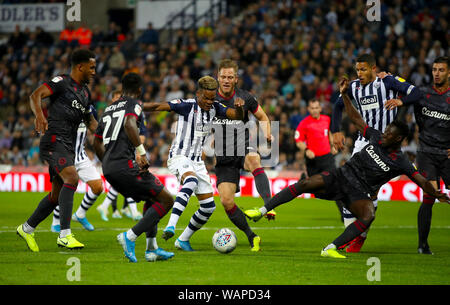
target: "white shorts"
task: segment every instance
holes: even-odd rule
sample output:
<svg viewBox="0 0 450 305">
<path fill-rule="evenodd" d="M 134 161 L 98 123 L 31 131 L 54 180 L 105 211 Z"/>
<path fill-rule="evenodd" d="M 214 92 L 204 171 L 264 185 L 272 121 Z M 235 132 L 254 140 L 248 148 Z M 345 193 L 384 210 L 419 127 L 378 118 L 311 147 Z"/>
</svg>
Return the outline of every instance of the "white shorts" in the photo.
<svg viewBox="0 0 450 305">
<path fill-rule="evenodd" d="M 93 164 L 90 159 L 87 159 L 83 161 L 78 163 L 76 161 L 75 166 L 75 167 L 78 173 L 79 179 L 85 183 L 89 181 L 96 180 L 100 180 L 101 178 L 96 168 Z"/>
<path fill-rule="evenodd" d="M 203 161 L 195 162 L 184 156 L 178 155 L 168 159 L 167 163 L 169 171 L 176 176 L 181 185 L 181 178 L 185 173 L 190 171 L 195 173 L 198 180 L 198 185 L 194 192 L 196 194 L 204 194 L 213 193 L 214 191 L 210 178 L 205 165 Z"/>
<path fill-rule="evenodd" d="M 353 153 L 352 151 L 352 156 L 356 153 L 361 151 L 364 146 L 370 143 L 369 142 L 369 141 L 364 138 L 363 140 L 356 140 L 354 146 Z"/>
</svg>

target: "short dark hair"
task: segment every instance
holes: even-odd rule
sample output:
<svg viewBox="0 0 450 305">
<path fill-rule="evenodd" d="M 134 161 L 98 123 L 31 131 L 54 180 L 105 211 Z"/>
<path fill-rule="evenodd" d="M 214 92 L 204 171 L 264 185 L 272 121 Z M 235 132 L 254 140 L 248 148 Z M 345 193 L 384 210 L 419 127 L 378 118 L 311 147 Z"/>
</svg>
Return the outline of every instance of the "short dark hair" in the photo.
<svg viewBox="0 0 450 305">
<path fill-rule="evenodd" d="M 78 49 L 74 51 L 73 52 L 71 56 L 71 62 L 72 66 L 75 66 L 82 63 L 86 63 L 90 61 L 91 58 L 96 58 L 96 56 L 94 52 L 90 50 L 86 49 Z"/>
<path fill-rule="evenodd" d="M 443 63 L 447 64 L 447 67 L 450 67 L 450 58 L 447 56 L 441 56 L 437 57 L 434 61 L 433 64 L 438 63 Z"/>
<path fill-rule="evenodd" d="M 395 126 L 400 136 L 402 136 L 402 140 L 407 137 L 409 136 L 409 132 L 410 132 L 409 128 L 407 124 L 403 122 L 398 120 L 394 120 L 391 124 L 391 125 Z"/>
<path fill-rule="evenodd" d="M 139 93 L 140 88 L 142 87 L 143 83 L 142 77 L 139 74 L 135 73 L 127 73 L 122 79 L 122 93 Z"/>
<path fill-rule="evenodd" d="M 368 66 L 372 66 L 376 65 L 376 61 L 374 56 L 370 54 L 366 53 L 359 55 L 356 60 L 356 62 L 366 62 L 370 65 Z"/>
<path fill-rule="evenodd" d="M 320 100 L 315 98 L 311 99 L 308 101 L 308 106 L 313 103 L 318 102 L 320 104 L 321 104 Z"/>
</svg>

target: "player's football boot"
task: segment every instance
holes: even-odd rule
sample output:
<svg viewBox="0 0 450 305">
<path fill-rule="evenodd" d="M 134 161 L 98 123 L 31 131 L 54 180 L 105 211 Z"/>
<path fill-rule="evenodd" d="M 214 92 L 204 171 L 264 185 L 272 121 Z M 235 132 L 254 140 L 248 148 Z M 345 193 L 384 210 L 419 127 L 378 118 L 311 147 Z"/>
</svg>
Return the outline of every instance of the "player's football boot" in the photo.
<svg viewBox="0 0 450 305">
<path fill-rule="evenodd" d="M 56 224 L 58 225 L 52 225 L 51 228 L 51 232 L 58 233 L 60 233 L 60 224 Z"/>
<path fill-rule="evenodd" d="M 427 248 L 418 248 L 418 253 L 420 254 L 424 254 L 433 255 L 433 252 L 428 248 L 430 247 L 425 247 Z"/>
<path fill-rule="evenodd" d="M 96 208 L 97 210 L 100 214 L 101 215 L 101 219 L 104 221 L 109 221 L 108 216 L 107 218 L 108 213 L 108 209 L 104 208 L 103 205 L 100 205 Z"/>
<path fill-rule="evenodd" d="M 169 226 L 165 228 L 162 234 L 162 238 L 167 241 L 169 239 L 174 236 L 175 232 L 175 227 L 173 226 Z"/>
<path fill-rule="evenodd" d="M 191 247 L 191 246 L 189 241 L 182 241 L 178 239 L 176 239 L 175 243 L 175 247 L 182 250 L 191 252 L 195 250 Z"/>
<path fill-rule="evenodd" d="M 89 222 L 86 217 L 82 218 L 79 218 L 75 212 L 72 216 L 72 220 L 76 221 L 82 224 L 82 225 L 85 229 L 89 231 L 93 231 L 94 230 L 94 226 L 91 224 Z"/>
<path fill-rule="evenodd" d="M 62 247 L 73 250 L 74 249 L 80 249 L 84 248 L 84 244 L 83 244 L 76 240 L 73 234 L 70 234 L 65 237 L 61 238 L 58 235 L 57 242 L 58 247 Z"/>
<path fill-rule="evenodd" d="M 255 222 L 256 222 L 261 219 L 263 215 L 262 215 L 261 211 L 257 208 L 255 208 L 253 209 L 245 210 L 244 213 L 247 217 Z"/>
<path fill-rule="evenodd" d="M 357 236 L 350 245 L 350 246 L 347 247 L 346 252 L 349 253 L 359 253 L 367 237 Z"/>
<path fill-rule="evenodd" d="M 266 217 L 268 221 L 273 220 L 275 220 L 276 214 L 277 213 L 273 210 L 272 210 L 268 212 L 267 212 L 265 216 Z"/>
<path fill-rule="evenodd" d="M 251 242 L 251 251 L 253 252 L 257 252 L 261 250 L 260 246 L 261 242 L 261 238 L 259 236 L 255 236 L 255 238 L 254 236 Z"/>
<path fill-rule="evenodd" d="M 33 252 L 39 252 L 39 248 L 35 240 L 34 236 L 34 232 L 30 234 L 23 231 L 23 229 L 22 224 L 18 226 L 16 231 L 17 235 L 18 235 L 25 240 L 29 249 Z"/>
<path fill-rule="evenodd" d="M 322 257 L 327 257 L 341 259 L 345 259 L 346 257 L 338 253 L 336 248 L 331 248 L 327 250 L 322 249 L 321 254 Z"/>
<path fill-rule="evenodd" d="M 119 211 L 120 210 L 115 210 L 112 215 L 112 218 L 119 219 L 123 218 L 122 217 L 122 216 Z"/>
<path fill-rule="evenodd" d="M 160 260 L 167 260 L 173 257 L 175 253 L 166 251 L 161 248 L 159 248 L 155 250 L 149 250 L 145 251 L 145 258 L 148 262 L 152 262 Z"/>
<path fill-rule="evenodd" d="M 123 232 L 118 235 L 117 236 L 117 240 L 118 242 L 122 247 L 124 251 L 124 255 L 129 259 L 129 261 L 134 263 L 138 261 L 135 255 L 135 242 L 132 241 L 128 239 L 126 235 L 128 233 L 124 232 Z"/>
<path fill-rule="evenodd" d="M 133 219 L 132 214 L 128 206 L 122 209 L 121 210 L 120 212 L 127 217 Z"/>
</svg>

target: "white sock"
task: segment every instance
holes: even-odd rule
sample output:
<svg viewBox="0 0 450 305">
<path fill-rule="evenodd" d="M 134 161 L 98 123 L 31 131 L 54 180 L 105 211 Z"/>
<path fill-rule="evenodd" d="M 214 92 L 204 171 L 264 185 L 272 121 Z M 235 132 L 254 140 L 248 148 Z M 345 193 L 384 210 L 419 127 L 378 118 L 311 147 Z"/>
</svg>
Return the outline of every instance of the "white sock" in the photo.
<svg viewBox="0 0 450 305">
<path fill-rule="evenodd" d="M 53 215 L 52 226 L 59 225 L 60 223 L 59 206 L 60 205 L 56 206 L 53 212 Z"/>
<path fill-rule="evenodd" d="M 112 202 L 113 201 L 118 197 L 118 192 L 112 187 L 111 187 L 106 195 L 106 196 L 102 204 L 102 208 L 104 209 L 108 209 Z"/>
<path fill-rule="evenodd" d="M 62 238 L 66 237 L 66 236 L 71 234 L 71 229 L 63 229 L 65 230 L 61 230 L 60 233 L 60 238 Z"/>
<path fill-rule="evenodd" d="M 198 181 L 197 177 L 193 176 L 189 176 L 184 179 L 183 184 L 176 197 L 174 203 L 169 221 L 166 227 L 172 226 L 176 227 L 178 221 L 181 215 L 185 209 L 188 202 L 193 192 L 198 186 Z"/>
<path fill-rule="evenodd" d="M 332 243 L 330 243 L 330 244 L 326 246 L 323 250 L 325 251 L 330 249 L 334 249 L 337 247 Z"/>
<path fill-rule="evenodd" d="M 79 218 L 85 218 L 87 210 L 93 205 L 98 197 L 98 195 L 94 194 L 91 188 L 89 188 L 87 193 L 85 194 L 81 203 L 77 211 L 76 212 L 76 216 Z"/>
<path fill-rule="evenodd" d="M 259 209 L 259 210 L 263 216 L 268 212 L 266 208 L 264 206 Z"/>
<path fill-rule="evenodd" d="M 30 226 L 26 221 L 22 226 L 23 231 L 28 234 L 32 234 L 34 232 L 35 228 Z"/>
<path fill-rule="evenodd" d="M 178 239 L 181 241 L 188 241 L 195 232 L 196 231 L 192 230 L 188 225 L 183 232 L 179 237 Z"/>
<path fill-rule="evenodd" d="M 131 230 L 133 229 L 129 229 L 126 234 L 126 236 L 129 240 L 134 242 L 134 240 L 135 242 L 138 236 Z"/>
<path fill-rule="evenodd" d="M 127 198 L 128 205 L 130 209 L 132 215 L 134 215 L 138 214 L 137 205 L 135 201 L 131 198 Z"/>
<path fill-rule="evenodd" d="M 152 237 L 154 238 L 146 238 L 146 250 L 154 250 L 158 249 L 158 247 L 156 237 Z"/>
</svg>

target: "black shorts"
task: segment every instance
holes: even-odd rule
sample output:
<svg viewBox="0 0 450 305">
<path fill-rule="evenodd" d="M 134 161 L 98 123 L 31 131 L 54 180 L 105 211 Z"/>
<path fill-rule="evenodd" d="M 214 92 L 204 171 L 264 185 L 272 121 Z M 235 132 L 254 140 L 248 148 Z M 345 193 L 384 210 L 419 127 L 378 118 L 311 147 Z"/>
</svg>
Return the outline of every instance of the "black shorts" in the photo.
<svg viewBox="0 0 450 305">
<path fill-rule="evenodd" d="M 445 155 L 441 155 L 423 152 L 419 151 L 417 154 L 417 163 L 419 172 L 423 176 L 428 180 L 439 181 L 439 178 L 442 178 L 446 186 L 449 187 L 450 185 L 450 159 Z"/>
<path fill-rule="evenodd" d="M 320 174 L 322 172 L 327 171 L 331 171 L 336 168 L 335 164 L 334 157 L 331 153 L 325 155 L 317 157 L 313 159 L 305 158 L 306 160 L 306 164 L 308 176 L 310 177 L 316 174 Z"/>
<path fill-rule="evenodd" d="M 50 181 L 53 182 L 53 179 L 65 168 L 70 166 L 74 166 L 75 155 L 74 151 L 70 150 L 65 144 L 59 141 L 49 142 L 41 141 L 40 146 L 40 158 L 48 163 L 49 167 Z"/>
<path fill-rule="evenodd" d="M 137 203 L 143 200 L 147 200 L 156 196 L 164 189 L 164 186 L 158 178 L 149 172 L 147 171 L 141 173 L 137 167 L 127 168 L 113 172 L 104 174 L 107 181 L 120 193 L 126 198 L 129 197 L 133 198 Z"/>
<path fill-rule="evenodd" d="M 368 192 L 361 190 L 361 187 L 349 182 L 343 175 L 340 169 L 333 169 L 333 170 L 320 173 L 325 183 L 324 191 L 313 193 L 318 198 L 328 200 L 334 200 L 332 201 L 341 200 L 344 204 L 347 209 L 351 203 L 357 200 L 370 200 L 370 196 Z"/>
</svg>

